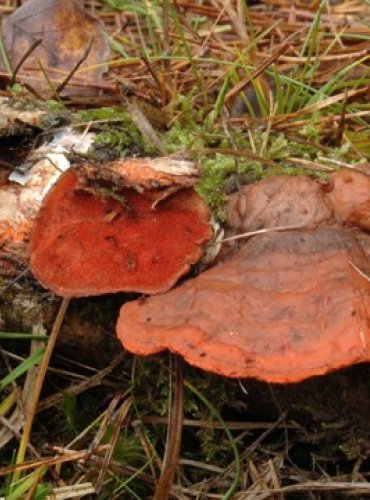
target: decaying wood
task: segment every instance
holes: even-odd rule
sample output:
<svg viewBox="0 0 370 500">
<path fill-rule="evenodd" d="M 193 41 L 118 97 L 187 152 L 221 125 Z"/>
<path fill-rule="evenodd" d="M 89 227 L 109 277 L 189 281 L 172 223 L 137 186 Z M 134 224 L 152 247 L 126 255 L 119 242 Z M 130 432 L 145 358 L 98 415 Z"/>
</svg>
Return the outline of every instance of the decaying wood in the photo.
<svg viewBox="0 0 370 500">
<path fill-rule="evenodd" d="M 77 361 L 98 367 L 103 367 L 116 355 L 122 351 L 114 333 L 116 312 L 123 299 L 122 295 L 120 299 L 116 298 L 81 299 L 73 301 L 67 314 L 58 340 L 56 352 L 66 356 L 70 356 Z M 0 327 L 2 331 L 23 332 L 32 332 L 35 325 L 41 323 L 47 332 L 50 331 L 58 305 L 59 299 L 31 286 L 23 286 L 18 283 L 0 294 Z M 25 345 L 18 343 L 18 349 Z"/>
</svg>

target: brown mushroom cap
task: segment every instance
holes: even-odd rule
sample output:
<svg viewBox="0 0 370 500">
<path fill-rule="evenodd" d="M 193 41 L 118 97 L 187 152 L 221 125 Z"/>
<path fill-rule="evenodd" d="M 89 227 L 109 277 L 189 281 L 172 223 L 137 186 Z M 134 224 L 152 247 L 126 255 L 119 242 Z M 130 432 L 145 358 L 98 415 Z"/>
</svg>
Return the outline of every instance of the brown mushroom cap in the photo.
<svg viewBox="0 0 370 500">
<path fill-rule="evenodd" d="M 340 228 L 324 225 L 312 231 L 291 231 L 284 233 L 271 233 L 251 239 L 240 251 L 227 261 L 218 265 L 166 294 L 128 303 L 122 307 L 117 327 L 118 336 L 127 349 L 137 354 L 148 355 L 167 349 L 180 354 L 191 364 L 216 373 L 231 377 L 253 377 L 272 382 L 294 382 L 358 362 L 370 359 L 370 284 L 353 269 L 351 262 L 365 272 L 370 272 L 370 266 L 360 245 L 352 234 Z"/>
<path fill-rule="evenodd" d="M 78 189 L 78 176 L 71 170 L 64 174 L 46 197 L 34 225 L 30 243 L 30 263 L 32 271 L 41 284 L 63 297 L 73 297 L 95 295 L 120 291 L 133 291 L 147 293 L 158 293 L 169 289 L 203 255 L 205 243 L 212 237 L 212 230 L 209 224 L 209 213 L 204 201 L 191 189 L 184 189 L 153 207 L 151 196 L 146 197 L 131 189 L 123 189 L 119 194 L 121 202 L 110 197 L 103 199 L 91 193 Z"/>
<path fill-rule="evenodd" d="M 349 225 L 356 225 L 361 228 L 368 231 L 370 230 L 370 177 L 361 173 L 347 169 L 343 169 L 330 175 L 329 190 L 327 197 L 329 198 L 334 207 L 336 218 L 342 223 Z"/>
<path fill-rule="evenodd" d="M 322 188 L 317 182 L 304 175 L 293 177 L 281 175 L 267 178 L 255 184 L 243 186 L 240 191 L 232 196 L 228 204 L 227 222 L 230 230 L 239 233 L 256 230 L 262 228 L 268 228 L 285 225 L 307 225 L 314 226 L 328 220 L 332 217 L 333 209 Z"/>
</svg>

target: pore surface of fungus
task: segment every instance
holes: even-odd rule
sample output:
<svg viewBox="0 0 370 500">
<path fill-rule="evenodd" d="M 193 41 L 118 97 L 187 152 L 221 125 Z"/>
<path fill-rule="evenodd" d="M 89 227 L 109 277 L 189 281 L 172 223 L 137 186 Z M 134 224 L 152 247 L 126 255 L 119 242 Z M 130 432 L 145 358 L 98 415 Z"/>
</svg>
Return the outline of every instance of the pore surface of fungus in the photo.
<svg viewBox="0 0 370 500">
<path fill-rule="evenodd" d="M 185 189 L 169 197 L 154 207 L 152 200 L 131 189 L 122 189 L 118 195 L 101 197 L 80 189 L 77 174 L 73 171 L 67 171 L 46 197 L 35 222 L 30 243 L 30 265 L 35 276 L 44 286 L 65 297 L 96 295 L 120 291 L 133 291 L 147 293 L 158 293 L 169 289 L 203 255 L 205 243 L 212 237 L 212 230 L 208 222 L 209 214 L 206 205 L 192 189 Z"/>
</svg>

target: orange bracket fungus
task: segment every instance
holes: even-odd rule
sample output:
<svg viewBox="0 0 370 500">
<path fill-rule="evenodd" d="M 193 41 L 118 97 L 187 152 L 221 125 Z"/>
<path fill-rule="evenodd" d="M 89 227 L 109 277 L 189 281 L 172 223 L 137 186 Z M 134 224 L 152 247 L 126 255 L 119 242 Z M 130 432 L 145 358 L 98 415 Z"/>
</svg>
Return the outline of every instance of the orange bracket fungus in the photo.
<svg viewBox="0 0 370 500">
<path fill-rule="evenodd" d="M 217 265 L 167 293 L 122 305 L 117 327 L 118 337 L 127 349 L 139 355 L 149 355 L 167 349 L 180 354 L 192 365 L 229 377 L 252 377 L 266 381 L 282 383 L 297 382 L 307 378 L 370 359 L 370 283 L 366 276 L 370 274 L 370 267 L 365 249 L 361 243 L 363 222 L 359 223 L 353 214 L 358 213 L 364 220 L 364 207 L 369 206 L 370 189 L 362 189 L 369 181 L 365 174 L 347 171 L 333 174 L 325 186 L 304 176 L 271 178 L 243 189 L 231 199 L 229 206 L 229 233 L 269 227 L 273 230 L 265 234 L 244 239 L 236 251 L 225 255 Z M 285 224 L 304 224 L 304 228 L 279 232 L 272 229 Z M 346 185 L 350 191 L 337 196 L 336 190 L 343 190 Z M 361 197 L 355 192 L 358 185 L 361 189 Z M 348 212 L 352 214 L 350 218 L 341 215 Z"/>
<path fill-rule="evenodd" d="M 101 168 L 101 177 L 97 186 L 86 185 L 86 166 L 65 172 L 46 197 L 34 225 L 30 243 L 30 265 L 33 272 L 42 285 L 65 297 L 77 297 L 124 291 L 132 291 L 146 293 L 157 293 L 166 291 L 202 257 L 205 245 L 212 236 L 212 229 L 209 223 L 209 213 L 205 204 L 191 187 L 186 187 L 163 199 L 163 187 L 155 169 L 155 189 L 145 189 L 149 176 L 145 177 L 144 187 L 140 185 L 140 161 L 135 161 L 137 173 L 134 181 L 127 178 L 123 165 L 116 162 Z M 113 172 L 117 176 L 113 185 L 106 182 Z M 144 160 L 145 168 L 150 168 L 150 160 Z M 177 160 L 171 160 L 175 169 Z M 164 189 L 169 187 L 166 181 Z"/>
</svg>

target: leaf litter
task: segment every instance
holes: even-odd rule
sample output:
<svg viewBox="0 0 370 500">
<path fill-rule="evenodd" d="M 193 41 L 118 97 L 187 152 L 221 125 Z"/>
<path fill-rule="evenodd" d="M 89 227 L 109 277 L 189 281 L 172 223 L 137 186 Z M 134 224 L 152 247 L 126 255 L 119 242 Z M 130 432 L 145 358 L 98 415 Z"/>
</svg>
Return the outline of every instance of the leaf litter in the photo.
<svg viewBox="0 0 370 500">
<path fill-rule="evenodd" d="M 7 58 L 7 62 L 13 70 L 13 80 L 16 72 L 17 81 L 29 85 L 38 96 L 44 98 L 54 97 L 68 87 L 68 92 L 73 92 L 74 87 L 84 87 L 94 94 L 98 86 L 102 81 L 102 75 L 107 69 L 105 65 L 109 50 L 106 39 L 103 34 L 103 24 L 98 19 L 82 9 L 80 3 L 74 0 L 59 1 L 49 0 L 42 2 L 38 0 L 30 0 L 12 14 L 4 18 L 2 28 L 3 44 Z M 76 76 L 77 69 L 85 70 L 83 76 Z"/>
</svg>

